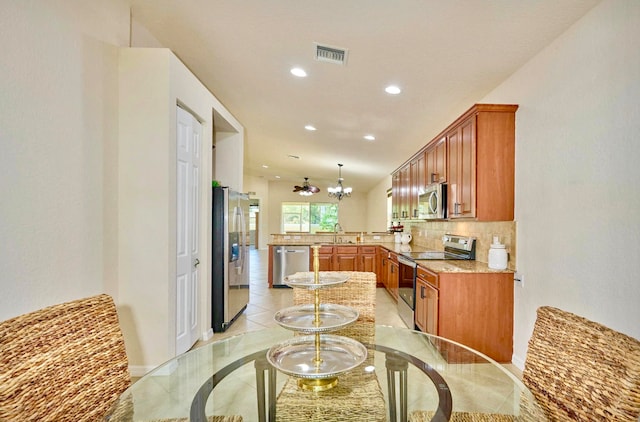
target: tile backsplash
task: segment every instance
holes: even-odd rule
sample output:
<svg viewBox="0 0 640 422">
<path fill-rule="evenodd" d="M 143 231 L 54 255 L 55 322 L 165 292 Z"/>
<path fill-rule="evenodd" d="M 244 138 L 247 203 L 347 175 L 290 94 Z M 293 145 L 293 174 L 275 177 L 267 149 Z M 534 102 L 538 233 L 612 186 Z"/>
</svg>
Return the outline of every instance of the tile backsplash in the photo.
<svg viewBox="0 0 640 422">
<path fill-rule="evenodd" d="M 454 221 L 437 221 L 421 222 L 404 221 L 404 231 L 412 234 L 412 240 L 411 244 L 415 247 L 422 247 L 432 250 L 443 250 L 442 236 L 448 233 L 476 237 L 476 261 L 487 262 L 489 249 L 494 236 L 498 236 L 500 243 L 505 244 L 508 255 L 508 269 L 516 270 L 516 221 L 494 222 Z"/>
</svg>

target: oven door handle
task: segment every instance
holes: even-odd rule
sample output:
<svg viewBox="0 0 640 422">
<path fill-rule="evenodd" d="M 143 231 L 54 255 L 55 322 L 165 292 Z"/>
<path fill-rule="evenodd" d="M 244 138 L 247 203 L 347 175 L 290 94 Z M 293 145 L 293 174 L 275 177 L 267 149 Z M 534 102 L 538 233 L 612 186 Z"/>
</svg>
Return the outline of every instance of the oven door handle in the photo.
<svg viewBox="0 0 640 422">
<path fill-rule="evenodd" d="M 416 268 L 417 267 L 417 263 L 414 262 L 414 261 L 406 259 L 401 256 L 398 256 L 398 262 L 401 264 L 408 266 L 412 268 Z"/>
</svg>

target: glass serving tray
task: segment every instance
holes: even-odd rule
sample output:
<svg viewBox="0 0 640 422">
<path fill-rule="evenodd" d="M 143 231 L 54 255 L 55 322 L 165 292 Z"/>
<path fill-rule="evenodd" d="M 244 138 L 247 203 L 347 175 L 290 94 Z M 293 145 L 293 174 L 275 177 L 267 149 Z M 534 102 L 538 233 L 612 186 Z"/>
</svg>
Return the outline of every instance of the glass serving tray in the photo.
<svg viewBox="0 0 640 422">
<path fill-rule="evenodd" d="M 320 355 L 321 361 L 318 365 L 314 361 L 316 356 L 315 341 L 315 335 L 295 337 L 270 348 L 267 353 L 267 358 L 270 364 L 285 374 L 305 379 L 318 379 L 331 378 L 353 369 L 365 361 L 367 354 L 367 350 L 364 345 L 348 337 L 325 334 L 320 337 Z"/>
<path fill-rule="evenodd" d="M 357 320 L 359 313 L 356 309 L 336 304 L 319 304 L 319 326 L 315 325 L 314 304 L 305 304 L 291 307 L 280 310 L 274 316 L 274 320 L 281 326 L 288 329 L 305 333 L 325 332 L 331 331 L 345 327 L 353 323 Z"/>
<path fill-rule="evenodd" d="M 335 285 L 344 283 L 349 279 L 350 275 L 346 273 L 329 271 L 330 272 L 319 272 L 319 278 L 318 283 L 315 283 L 314 273 L 305 273 L 295 274 L 284 277 L 284 283 L 289 286 L 294 288 L 297 287 L 301 287 L 313 290 L 328 287 L 334 287 Z"/>
</svg>

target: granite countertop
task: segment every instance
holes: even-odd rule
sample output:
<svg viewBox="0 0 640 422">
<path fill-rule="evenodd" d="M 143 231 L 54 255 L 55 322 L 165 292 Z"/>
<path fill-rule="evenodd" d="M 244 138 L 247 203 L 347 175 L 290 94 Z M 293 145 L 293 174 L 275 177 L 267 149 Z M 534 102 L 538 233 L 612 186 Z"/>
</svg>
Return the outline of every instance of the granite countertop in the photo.
<svg viewBox="0 0 640 422">
<path fill-rule="evenodd" d="M 474 260 L 414 260 L 418 265 L 422 267 L 437 273 L 514 273 L 515 271 L 507 268 L 506 270 L 498 270 L 490 269 L 487 263 Z M 407 245 L 390 242 L 376 242 L 352 243 L 322 243 L 303 241 L 291 241 L 287 240 L 286 242 L 275 242 L 269 244 L 274 246 L 281 245 L 308 245 L 310 246 L 320 244 L 324 246 L 381 246 L 388 250 L 397 254 L 407 251 Z M 428 249 L 414 246 L 410 246 L 410 251 L 419 252 L 423 252 Z"/>
<path fill-rule="evenodd" d="M 448 273 L 514 273 L 514 271 L 509 269 L 503 270 L 498 270 L 490 269 L 487 263 L 474 260 L 416 260 L 419 266 L 426 268 L 434 272 L 439 273 L 443 272 Z"/>
</svg>

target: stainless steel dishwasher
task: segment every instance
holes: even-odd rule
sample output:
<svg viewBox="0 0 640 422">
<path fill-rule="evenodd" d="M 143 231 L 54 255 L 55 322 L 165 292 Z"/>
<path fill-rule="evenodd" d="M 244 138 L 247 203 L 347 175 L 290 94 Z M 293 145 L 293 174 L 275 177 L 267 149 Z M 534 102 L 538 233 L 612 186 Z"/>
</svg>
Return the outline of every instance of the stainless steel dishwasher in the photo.
<svg viewBox="0 0 640 422">
<path fill-rule="evenodd" d="M 275 246 L 273 252 L 273 260 L 272 264 L 273 278 L 273 287 L 287 287 L 283 282 L 284 277 L 299 272 L 304 272 L 309 271 L 310 250 L 309 246 L 291 245 L 283 245 L 279 246 Z"/>
</svg>

